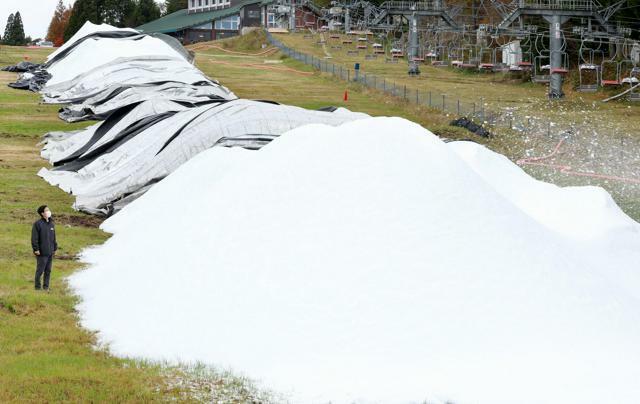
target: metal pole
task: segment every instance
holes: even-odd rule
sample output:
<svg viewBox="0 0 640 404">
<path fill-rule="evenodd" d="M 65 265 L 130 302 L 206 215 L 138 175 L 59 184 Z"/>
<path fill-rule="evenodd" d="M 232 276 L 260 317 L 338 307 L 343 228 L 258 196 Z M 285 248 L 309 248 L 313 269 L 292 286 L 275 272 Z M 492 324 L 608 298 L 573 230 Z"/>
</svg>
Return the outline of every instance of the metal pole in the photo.
<svg viewBox="0 0 640 404">
<path fill-rule="evenodd" d="M 410 20 L 409 41 L 409 61 L 413 61 L 418 55 L 418 18 L 415 12 L 411 16 Z"/>
<path fill-rule="evenodd" d="M 344 24 L 345 30 L 345 34 L 349 33 L 351 31 L 350 16 L 349 12 L 349 8 L 347 7 L 345 11 Z"/>
<path fill-rule="evenodd" d="M 444 94 L 442 94 L 442 110 L 444 113 L 445 109 L 445 99 L 446 95 Z"/>
<path fill-rule="evenodd" d="M 550 73 L 549 98 L 563 98 L 562 86 L 563 80 L 562 74 L 554 73 L 555 68 L 556 69 L 562 68 L 563 55 L 562 52 L 562 30 L 561 32 L 562 18 L 560 15 L 554 15 L 544 18 L 549 22 L 550 28 L 550 37 L 549 41 L 550 47 Z"/>
<path fill-rule="evenodd" d="M 294 0 L 290 0 L 289 20 L 289 30 L 294 33 L 296 29 L 295 24 L 295 9 Z"/>
</svg>

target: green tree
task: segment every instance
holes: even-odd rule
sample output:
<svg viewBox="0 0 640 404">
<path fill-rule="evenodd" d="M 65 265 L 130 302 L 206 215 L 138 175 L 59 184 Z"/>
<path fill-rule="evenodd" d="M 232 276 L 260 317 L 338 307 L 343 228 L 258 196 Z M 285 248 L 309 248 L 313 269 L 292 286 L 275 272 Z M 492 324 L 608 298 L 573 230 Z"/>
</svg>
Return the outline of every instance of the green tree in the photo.
<svg viewBox="0 0 640 404">
<path fill-rule="evenodd" d="M 161 14 L 159 6 L 155 2 L 154 0 L 138 0 L 136 8 L 134 15 L 134 20 L 135 26 L 138 26 L 154 20 L 160 18 Z"/>
<path fill-rule="evenodd" d="M 113 26 L 122 27 L 132 26 L 134 22 L 133 19 L 136 7 L 136 2 L 133 0 L 101 0 L 98 5 L 100 13 L 102 17 L 102 21 Z"/>
<path fill-rule="evenodd" d="M 186 9 L 188 6 L 188 0 L 165 0 L 165 15 L 173 13 L 182 9 Z"/>
<path fill-rule="evenodd" d="M 12 28 L 14 19 L 14 15 L 10 14 L 7 20 L 7 22 L 5 28 L 4 35 L 2 36 L 3 40 L 2 43 L 9 44 Z"/>
<path fill-rule="evenodd" d="M 24 45 L 26 40 L 21 16 L 19 12 L 14 13 L 9 16 L 3 37 L 3 43 L 9 45 Z"/>
<path fill-rule="evenodd" d="M 11 40 L 14 45 L 25 45 L 26 43 L 24 28 L 21 16 L 19 11 L 15 13 L 11 33 Z"/>
<path fill-rule="evenodd" d="M 73 6 L 67 27 L 64 32 L 64 42 L 68 41 L 87 21 L 97 24 L 103 23 L 100 15 L 97 0 L 76 0 Z"/>
</svg>

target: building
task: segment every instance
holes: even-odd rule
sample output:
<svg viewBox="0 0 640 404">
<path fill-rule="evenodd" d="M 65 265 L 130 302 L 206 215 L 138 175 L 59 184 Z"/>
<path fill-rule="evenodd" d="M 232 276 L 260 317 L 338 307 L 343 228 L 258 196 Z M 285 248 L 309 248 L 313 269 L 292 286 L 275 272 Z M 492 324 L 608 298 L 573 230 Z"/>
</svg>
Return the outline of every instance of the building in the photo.
<svg viewBox="0 0 640 404">
<path fill-rule="evenodd" d="M 184 44 L 214 40 L 238 35 L 243 28 L 269 26 L 269 20 L 274 18 L 269 7 L 275 0 L 188 0 L 188 9 L 183 9 L 135 28 L 144 33 L 163 33 L 176 37 Z"/>
</svg>

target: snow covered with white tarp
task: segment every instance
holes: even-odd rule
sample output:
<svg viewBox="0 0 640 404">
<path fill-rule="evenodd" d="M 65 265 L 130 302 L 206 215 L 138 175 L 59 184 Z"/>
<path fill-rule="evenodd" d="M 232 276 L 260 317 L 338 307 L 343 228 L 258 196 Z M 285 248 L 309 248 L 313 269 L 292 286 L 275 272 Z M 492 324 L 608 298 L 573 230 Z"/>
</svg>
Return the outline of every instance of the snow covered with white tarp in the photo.
<svg viewBox="0 0 640 404">
<path fill-rule="evenodd" d="M 119 95 L 127 89 L 155 86 L 155 94 L 170 99 L 175 96 L 181 98 L 186 94 L 193 96 L 227 100 L 237 98 L 234 94 L 216 81 L 210 79 L 194 66 L 191 55 L 174 38 L 160 34 L 142 34 L 132 28 L 121 29 L 104 24 L 98 25 L 88 22 L 71 39 L 47 58 L 47 62 L 36 71 L 23 74 L 19 80 L 24 88 L 36 89 L 42 94 L 44 103 L 73 104 L 81 104 L 88 118 L 95 106 L 110 101 L 109 106 L 111 111 L 126 105 L 127 100 Z M 70 113 L 62 113 L 61 118 L 73 121 L 79 119 Z M 150 92 L 146 92 L 146 99 L 150 98 Z M 181 91 L 176 91 L 176 87 L 182 87 Z M 76 113 L 80 118 L 85 115 Z M 191 99 L 187 102 L 198 102 Z M 194 94 L 194 86 L 198 87 Z"/>
<path fill-rule="evenodd" d="M 97 129 L 92 127 L 61 142 L 49 140 L 43 151 L 43 156 L 55 163 L 68 163 L 55 170 L 42 169 L 38 174 L 53 185 L 58 186 L 76 197 L 75 208 L 86 212 L 107 214 L 112 212 L 112 204 L 123 197 L 163 178 L 200 151 L 216 146 L 238 146 L 256 150 L 277 136 L 296 127 L 311 123 L 338 125 L 351 120 L 366 118 L 365 114 L 351 112 L 342 108 L 331 111 L 312 111 L 297 107 L 240 99 L 189 108 L 164 102 L 159 111 L 154 100 L 142 103 L 114 124 L 109 120 L 105 121 L 111 128 L 96 135 Z M 140 132 L 130 133 L 131 125 L 152 114 L 162 114 L 173 106 L 178 112 L 142 128 Z M 92 152 L 101 148 L 97 154 Z"/>
<path fill-rule="evenodd" d="M 306 125 L 285 133 L 256 153 L 240 149 L 212 148 L 196 155 L 138 199 L 104 222 L 102 228 L 114 234 L 105 244 L 85 251 L 82 258 L 90 267 L 71 276 L 70 283 L 83 300 L 79 307 L 82 324 L 95 331 L 117 354 L 159 360 L 198 361 L 245 375 L 299 403 L 433 403 L 480 404 L 599 403 L 636 404 L 640 395 L 640 225 L 625 215 L 604 190 L 594 187 L 560 187 L 536 181 L 504 157 L 472 142 L 444 143 L 419 125 L 397 118 L 372 118 L 346 123 L 340 126 Z"/>
<path fill-rule="evenodd" d="M 257 150 L 284 132 L 308 123 L 339 124 L 369 116 L 339 108 L 331 108 L 315 111 L 273 103 L 238 99 L 230 90 L 206 75 L 193 65 L 193 56 L 174 38 L 161 34 L 144 34 L 132 29 L 119 29 L 105 24 L 97 25 L 88 22 L 67 43 L 49 56 L 45 64 L 22 75 L 16 86 L 39 91 L 45 103 L 61 104 L 60 118 L 70 122 L 91 119 L 105 119 L 83 130 L 68 133 L 54 132 L 45 135 L 41 155 L 55 165 L 53 169 L 43 168 L 39 173 L 44 179 L 77 197 L 74 208 L 90 213 L 111 214 L 143 193 L 194 155 L 210 147 L 239 147 Z"/>
</svg>

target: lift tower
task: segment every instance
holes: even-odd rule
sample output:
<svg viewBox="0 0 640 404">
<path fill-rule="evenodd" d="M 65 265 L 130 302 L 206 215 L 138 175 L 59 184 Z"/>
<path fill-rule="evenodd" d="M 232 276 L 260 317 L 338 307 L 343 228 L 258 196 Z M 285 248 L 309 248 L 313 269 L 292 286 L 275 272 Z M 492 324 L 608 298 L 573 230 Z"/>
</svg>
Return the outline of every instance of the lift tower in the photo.
<svg viewBox="0 0 640 404">
<path fill-rule="evenodd" d="M 503 19 L 497 27 L 503 31 L 519 19 L 525 16 L 542 16 L 549 24 L 550 80 L 549 97 L 554 99 L 563 97 L 562 87 L 563 77 L 566 71 L 563 67 L 563 63 L 565 39 L 562 30 L 562 25 L 570 19 L 575 17 L 592 19 L 602 26 L 606 32 L 610 32 L 614 29 L 607 23 L 611 16 L 621 7 L 625 0 L 621 0 L 607 7 L 600 5 L 597 0 L 514 0 L 507 4 L 502 3 L 498 0 L 491 0 L 495 7 L 500 13 Z"/>
</svg>

